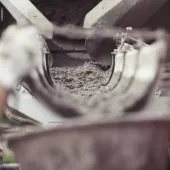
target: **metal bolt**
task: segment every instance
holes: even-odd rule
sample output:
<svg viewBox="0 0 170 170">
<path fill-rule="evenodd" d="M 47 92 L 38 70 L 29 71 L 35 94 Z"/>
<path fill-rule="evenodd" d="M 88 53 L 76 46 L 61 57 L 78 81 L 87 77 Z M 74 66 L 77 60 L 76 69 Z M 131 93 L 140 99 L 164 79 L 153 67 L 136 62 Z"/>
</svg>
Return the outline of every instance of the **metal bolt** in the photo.
<svg viewBox="0 0 170 170">
<path fill-rule="evenodd" d="M 17 91 L 20 91 L 21 89 L 21 85 L 18 85 L 16 88 Z"/>
</svg>

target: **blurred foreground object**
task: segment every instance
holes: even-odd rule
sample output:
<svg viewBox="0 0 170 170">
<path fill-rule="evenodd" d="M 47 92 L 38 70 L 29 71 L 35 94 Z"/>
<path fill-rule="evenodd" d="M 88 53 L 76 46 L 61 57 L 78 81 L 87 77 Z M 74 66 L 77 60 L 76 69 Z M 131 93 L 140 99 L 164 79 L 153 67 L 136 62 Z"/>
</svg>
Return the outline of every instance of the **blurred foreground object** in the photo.
<svg viewBox="0 0 170 170">
<path fill-rule="evenodd" d="M 11 26 L 6 30 L 5 30 L 1 38 L 0 45 L 0 82 L 5 88 L 10 89 L 16 88 L 18 84 L 22 79 L 25 76 L 29 73 L 31 69 L 35 67 L 34 63 L 38 63 L 35 61 L 38 60 L 38 56 L 41 56 L 41 51 L 39 50 L 43 47 L 39 39 L 37 31 L 34 27 L 28 26 L 30 27 L 23 27 Z"/>
<path fill-rule="evenodd" d="M 9 90 L 5 89 L 1 84 L 0 86 L 0 114 L 3 114 L 4 107 L 5 107 L 7 103 L 8 91 Z"/>
<path fill-rule="evenodd" d="M 112 169 L 121 170 L 133 170 L 131 169 L 140 170 L 166 170 L 167 164 L 168 152 L 167 148 L 170 135 L 169 134 L 170 125 L 169 120 L 143 120 L 138 119 L 134 120 L 125 120 L 112 122 L 108 121 L 107 122 L 90 124 L 86 123 L 81 125 L 74 125 L 62 127 L 52 130 L 30 134 L 9 139 L 9 145 L 15 153 L 17 160 L 21 165 L 24 170 L 48 170 L 52 170 L 56 169 L 63 170 L 68 169 L 73 170 L 77 169 L 92 170 L 108 170 Z"/>
<path fill-rule="evenodd" d="M 2 35 L 0 42 L 0 96 L 1 100 L 0 105 L 0 112 L 2 113 L 3 110 L 6 104 L 7 100 L 8 93 L 12 90 L 14 90 L 21 81 L 25 75 L 26 76 L 35 66 L 34 63 L 38 63 L 36 61 L 41 54 L 40 50 L 36 50 L 42 48 L 42 45 L 40 41 L 38 36 L 37 31 L 34 27 L 31 26 L 27 27 L 19 27 L 14 25 L 7 28 Z"/>
</svg>

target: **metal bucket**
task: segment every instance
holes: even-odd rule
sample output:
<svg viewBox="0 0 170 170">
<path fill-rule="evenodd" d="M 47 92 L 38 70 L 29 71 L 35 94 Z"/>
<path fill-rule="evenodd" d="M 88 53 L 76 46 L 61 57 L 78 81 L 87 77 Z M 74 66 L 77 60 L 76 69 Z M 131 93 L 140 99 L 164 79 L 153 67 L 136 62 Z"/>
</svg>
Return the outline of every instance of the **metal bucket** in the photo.
<svg viewBox="0 0 170 170">
<path fill-rule="evenodd" d="M 67 169 L 72 170 L 141 170 L 165 170 L 167 165 L 168 153 L 168 148 L 170 121 L 168 120 L 141 120 L 129 120 L 109 122 L 104 122 L 92 124 L 74 125 L 75 126 L 64 125 L 56 129 L 24 135 L 9 139 L 9 146 L 14 151 L 17 160 L 23 170 L 65 170 Z"/>
</svg>

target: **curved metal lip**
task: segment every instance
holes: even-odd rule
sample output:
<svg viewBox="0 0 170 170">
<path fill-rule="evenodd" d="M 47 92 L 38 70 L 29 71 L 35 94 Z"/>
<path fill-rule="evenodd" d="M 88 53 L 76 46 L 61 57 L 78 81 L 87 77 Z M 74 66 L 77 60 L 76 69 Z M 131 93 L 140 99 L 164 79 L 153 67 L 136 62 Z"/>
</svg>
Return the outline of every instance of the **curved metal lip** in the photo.
<svg viewBox="0 0 170 170">
<path fill-rule="evenodd" d="M 123 54 L 119 54 L 115 56 L 115 65 L 113 74 L 110 81 L 107 86 L 111 87 L 110 89 L 112 90 L 116 88 L 121 80 L 124 70 L 125 66 L 125 55 Z"/>
<path fill-rule="evenodd" d="M 137 106 L 139 108 L 145 104 L 149 98 L 150 95 L 154 86 L 155 81 L 156 82 L 159 75 L 160 70 L 162 62 L 161 58 L 166 56 L 165 46 L 163 47 L 161 43 L 162 42 L 158 40 L 158 41 L 148 47 L 141 49 L 139 56 L 138 66 L 134 76 L 133 81 L 127 92 L 122 95 L 119 100 L 121 104 L 124 111 L 129 111 Z M 139 89 L 141 90 L 136 90 Z"/>
<path fill-rule="evenodd" d="M 125 56 L 124 57 L 124 68 L 121 75 L 119 82 L 118 82 L 116 87 L 113 89 L 112 94 L 113 95 L 119 94 L 120 95 L 128 90 L 129 87 L 133 80 L 133 78 L 135 75 L 136 69 L 137 71 L 138 59 L 138 51 L 134 50 L 132 51 L 127 52 Z"/>
<path fill-rule="evenodd" d="M 42 66 L 44 71 L 44 75 L 49 85 L 53 86 L 54 85 L 50 72 L 50 65 L 49 67 L 50 64 L 48 58 L 49 56 L 48 55 L 52 56 L 52 54 L 51 54 L 47 44 L 44 38 L 42 36 L 41 38 L 42 40 L 45 48 L 46 50 L 46 54 L 44 51 L 43 54 L 43 64 L 42 62 L 43 65 Z"/>
<path fill-rule="evenodd" d="M 54 85 L 52 78 L 50 74 L 50 68 L 49 64 L 48 55 L 52 55 L 51 54 L 48 47 L 46 42 L 44 38 L 43 37 L 39 35 L 40 39 L 43 43 L 44 47 L 42 50 L 42 63 L 40 67 L 36 69 L 37 73 L 38 77 L 39 75 L 39 80 L 42 80 L 40 81 L 46 88 L 45 84 L 46 84 L 52 87 L 53 89 Z M 33 95 L 33 93 L 29 86 L 29 85 L 26 80 L 23 80 L 21 83 L 22 86 L 32 95 Z M 47 52 L 44 52 L 44 48 L 45 48 Z M 43 71 L 43 72 L 41 71 L 42 69 Z M 43 76 L 43 80 L 42 78 Z"/>
<path fill-rule="evenodd" d="M 137 49 L 135 48 L 126 52 L 121 52 L 116 55 L 115 56 L 114 70 L 111 78 L 110 79 L 110 80 L 105 87 L 107 89 L 109 89 L 109 91 L 113 91 L 112 94 L 119 94 L 125 92 L 129 88 L 132 83 L 134 78 L 135 72 L 138 66 L 138 53 L 140 53 L 140 51 L 137 45 Z M 147 46 L 149 45 L 136 39 L 132 37 L 128 36 L 125 37 L 123 45 L 126 41 L 130 41 L 131 43 L 140 44 L 141 48 L 143 46 Z M 132 53 L 136 52 L 136 56 Z M 125 83 L 125 78 L 127 79 Z M 137 54 L 137 50 L 138 48 L 138 52 Z M 126 44 L 130 45 L 129 43 Z M 122 58 L 120 57 L 125 56 Z M 124 46 L 120 47 L 123 48 L 123 47 Z M 126 59 L 129 58 L 131 59 Z"/>
</svg>

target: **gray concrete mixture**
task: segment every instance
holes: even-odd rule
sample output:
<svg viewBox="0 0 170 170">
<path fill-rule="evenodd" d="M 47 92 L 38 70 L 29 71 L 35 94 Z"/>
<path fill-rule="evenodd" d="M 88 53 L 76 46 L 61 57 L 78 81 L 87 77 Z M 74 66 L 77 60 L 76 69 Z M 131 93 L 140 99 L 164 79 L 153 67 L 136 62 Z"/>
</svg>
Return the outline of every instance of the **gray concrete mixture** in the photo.
<svg viewBox="0 0 170 170">
<path fill-rule="evenodd" d="M 90 62 L 86 62 L 83 64 L 78 66 L 70 67 L 53 67 L 51 70 L 51 74 L 54 81 L 57 86 L 65 90 L 70 92 L 72 94 L 78 96 L 86 96 L 90 95 L 94 93 L 101 87 L 101 83 L 107 79 L 109 71 L 108 69 L 104 70 L 94 63 Z"/>
</svg>

